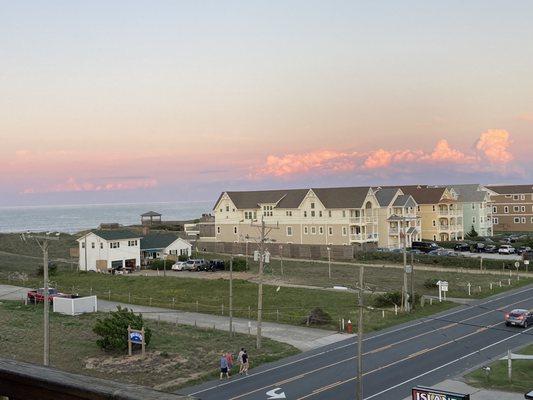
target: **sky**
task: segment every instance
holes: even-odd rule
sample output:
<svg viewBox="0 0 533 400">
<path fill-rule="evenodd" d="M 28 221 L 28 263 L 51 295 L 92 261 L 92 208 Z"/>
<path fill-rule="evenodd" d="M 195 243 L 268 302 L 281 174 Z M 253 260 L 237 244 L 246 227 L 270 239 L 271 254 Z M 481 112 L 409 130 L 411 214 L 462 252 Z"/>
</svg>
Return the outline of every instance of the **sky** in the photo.
<svg viewBox="0 0 533 400">
<path fill-rule="evenodd" d="M 400 183 L 533 183 L 533 23 L 533 2 L 529 1 L 280 1 L 48 1 L 0 2 L 0 206 L 194 200 L 215 200 L 221 190 L 369 185 Z"/>
</svg>

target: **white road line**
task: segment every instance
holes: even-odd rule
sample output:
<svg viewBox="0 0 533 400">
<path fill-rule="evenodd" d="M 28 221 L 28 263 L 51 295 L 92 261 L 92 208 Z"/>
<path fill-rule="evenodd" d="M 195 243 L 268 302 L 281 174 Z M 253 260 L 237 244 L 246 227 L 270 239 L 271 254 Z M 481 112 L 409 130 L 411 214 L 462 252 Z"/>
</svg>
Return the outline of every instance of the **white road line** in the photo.
<svg viewBox="0 0 533 400">
<path fill-rule="evenodd" d="M 404 381 L 396 385 L 390 387 L 384 390 L 370 396 L 364 398 L 364 400 L 368 400 L 394 389 L 404 385 L 412 381 L 446 367 L 450 365 L 479 353 L 487 349 L 512 339 L 524 333 L 532 330 L 533 328 L 528 329 L 523 331 L 515 334 L 509 337 L 496 342 L 463 356 L 449 362 L 433 369 L 424 373 Z"/>
<path fill-rule="evenodd" d="M 197 394 L 212 390 L 238 382 L 244 379 L 249 379 L 255 376 L 270 372 L 282 368 L 301 362 L 339 350 L 348 347 L 353 346 L 353 343 L 349 343 L 344 345 L 335 347 L 331 349 L 327 350 L 296 360 L 261 371 L 251 374 L 235 380 L 222 383 L 215 386 L 203 389 L 189 394 L 189 395 L 193 396 Z M 533 290 L 533 286 L 526 289 L 512 293 L 508 293 L 496 298 L 474 305 L 465 307 L 455 311 L 440 316 L 437 318 L 445 318 L 455 314 L 497 301 L 505 299 L 507 297 L 516 295 Z M 368 341 L 393 333 L 417 326 L 428 317 L 424 317 L 411 324 L 375 335 L 373 336 L 364 338 L 363 341 Z"/>
</svg>

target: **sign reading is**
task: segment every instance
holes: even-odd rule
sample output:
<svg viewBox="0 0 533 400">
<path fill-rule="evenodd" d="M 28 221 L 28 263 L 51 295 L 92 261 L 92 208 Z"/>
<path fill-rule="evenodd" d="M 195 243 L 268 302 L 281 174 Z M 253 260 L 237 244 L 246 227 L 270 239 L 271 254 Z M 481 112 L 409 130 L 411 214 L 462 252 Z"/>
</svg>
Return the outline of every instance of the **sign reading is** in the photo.
<svg viewBox="0 0 533 400">
<path fill-rule="evenodd" d="M 418 386 L 412 389 L 412 400 L 470 400 L 470 394 L 463 394 L 445 391 L 429 388 Z"/>
</svg>

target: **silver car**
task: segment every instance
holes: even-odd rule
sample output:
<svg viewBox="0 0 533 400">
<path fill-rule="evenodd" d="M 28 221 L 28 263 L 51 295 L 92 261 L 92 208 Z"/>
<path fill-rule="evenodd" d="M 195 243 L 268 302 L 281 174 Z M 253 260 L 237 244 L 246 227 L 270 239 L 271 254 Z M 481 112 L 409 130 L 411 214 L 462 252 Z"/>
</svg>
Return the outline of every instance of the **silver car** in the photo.
<svg viewBox="0 0 533 400">
<path fill-rule="evenodd" d="M 515 309 L 505 315 L 505 322 L 506 326 L 518 326 L 526 328 L 533 322 L 533 311 L 529 311 L 525 309 Z"/>
</svg>

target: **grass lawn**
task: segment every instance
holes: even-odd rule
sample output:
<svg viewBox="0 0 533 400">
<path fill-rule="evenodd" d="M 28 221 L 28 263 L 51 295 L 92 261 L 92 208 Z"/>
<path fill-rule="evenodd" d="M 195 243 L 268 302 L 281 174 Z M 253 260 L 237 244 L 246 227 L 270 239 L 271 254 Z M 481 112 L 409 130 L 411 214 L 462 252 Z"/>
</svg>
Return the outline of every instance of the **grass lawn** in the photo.
<svg viewBox="0 0 533 400">
<path fill-rule="evenodd" d="M 129 303 L 147 305 L 221 315 L 228 315 L 229 283 L 226 279 L 212 279 L 208 280 L 173 277 L 108 275 L 93 273 L 61 272 L 51 277 L 51 285 L 65 292 L 73 292 L 82 295 L 97 294 L 100 298 Z M 337 329 L 339 325 L 339 318 L 355 320 L 357 297 L 352 293 L 299 288 L 281 287 L 279 291 L 273 286 L 264 285 L 264 320 L 299 325 L 303 325 L 310 311 L 316 307 L 320 307 L 331 315 L 332 319 L 324 328 Z M 365 312 L 365 330 L 372 331 L 450 308 L 454 304 L 446 303 L 435 303 L 418 309 L 409 315 L 387 311 L 384 318 L 379 310 Z M 234 316 L 239 317 L 256 319 L 257 297 L 257 284 L 242 280 L 234 280 Z M 31 286 L 40 286 L 42 282 L 32 277 L 27 284 Z M 367 296 L 367 304 L 371 304 L 371 296 Z"/>
<path fill-rule="evenodd" d="M 438 295 L 438 288 L 426 286 L 430 281 L 439 279 L 449 281 L 449 288 L 448 297 L 468 297 L 468 283 L 471 282 L 471 298 L 480 298 L 496 294 L 503 291 L 533 283 L 533 278 L 521 278 L 517 282 L 516 271 L 512 271 L 511 286 L 508 285 L 508 274 L 500 276 L 471 274 L 467 273 L 426 271 L 416 270 L 416 263 L 414 283 L 415 293 L 423 295 Z M 279 259 L 271 259 L 271 263 L 265 271 L 266 276 L 272 279 L 278 279 L 289 283 L 325 287 L 331 287 L 335 285 L 351 286 L 358 280 L 359 272 L 359 266 L 352 264 L 331 264 L 331 270 L 332 280 L 328 276 L 328 264 L 321 262 L 283 260 L 283 275 L 281 275 L 281 265 Z M 403 270 L 398 268 L 367 266 L 365 270 L 365 283 L 377 291 L 401 291 L 403 283 Z M 229 258 L 224 255 L 200 253 L 200 257 L 211 258 Z M 258 264 L 249 258 L 250 272 L 257 272 Z M 493 283 L 493 289 L 490 291 L 490 283 Z M 499 281 L 502 281 L 502 288 L 499 287 Z"/>
<path fill-rule="evenodd" d="M 231 340 L 226 332 L 209 330 L 165 323 L 146 320 L 146 325 L 153 330 L 152 341 L 147 348 L 147 356 L 144 360 L 135 355 L 130 358 L 124 353 L 108 353 L 98 348 L 95 342 L 97 337 L 92 331 L 95 320 L 103 315 L 89 314 L 73 317 L 51 313 L 51 351 L 50 360 L 51 366 L 65 371 L 153 387 L 162 390 L 171 390 L 184 385 L 214 377 L 217 373 L 219 357 L 222 351 L 231 351 L 237 353 L 241 346 L 248 349 L 252 367 L 298 353 L 292 346 L 263 338 L 263 349 L 255 350 L 255 338 L 238 334 Z M 43 341 L 42 324 L 42 306 L 25 306 L 18 302 L 6 301 L 0 303 L 0 357 L 35 363 L 42 363 L 42 345 Z"/>
<path fill-rule="evenodd" d="M 486 372 L 482 369 L 476 370 L 466 375 L 467 382 L 473 386 L 494 389 L 498 389 L 506 391 L 515 391 L 524 393 L 533 389 L 533 360 L 512 360 L 512 382 L 508 381 L 507 360 L 499 360 L 490 365 L 491 370 L 488 378 Z M 519 352 L 521 354 L 533 355 L 533 343 Z"/>
</svg>

